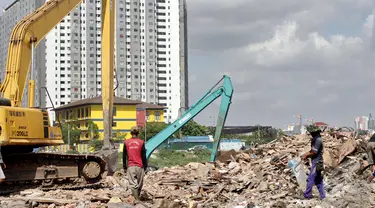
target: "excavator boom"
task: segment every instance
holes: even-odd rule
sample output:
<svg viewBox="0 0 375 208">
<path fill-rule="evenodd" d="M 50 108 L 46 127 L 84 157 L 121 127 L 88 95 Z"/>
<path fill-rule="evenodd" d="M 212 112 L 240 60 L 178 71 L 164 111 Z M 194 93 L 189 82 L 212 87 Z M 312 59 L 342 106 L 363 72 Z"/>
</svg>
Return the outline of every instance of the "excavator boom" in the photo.
<svg viewBox="0 0 375 208">
<path fill-rule="evenodd" d="M 214 143 L 212 152 L 210 160 L 213 162 L 215 160 L 220 141 L 221 132 L 226 120 L 227 115 L 231 103 L 231 99 L 233 94 L 233 87 L 230 79 L 228 76 L 224 75 L 222 79 L 214 86 L 197 102 L 190 108 L 179 118 L 152 138 L 146 142 L 146 157 L 149 158 L 155 149 L 159 147 L 160 145 L 188 122 L 192 119 L 208 106 L 219 97 L 222 96 L 217 125 L 214 137 Z M 223 85 L 215 90 L 215 87 L 223 80 Z"/>
</svg>

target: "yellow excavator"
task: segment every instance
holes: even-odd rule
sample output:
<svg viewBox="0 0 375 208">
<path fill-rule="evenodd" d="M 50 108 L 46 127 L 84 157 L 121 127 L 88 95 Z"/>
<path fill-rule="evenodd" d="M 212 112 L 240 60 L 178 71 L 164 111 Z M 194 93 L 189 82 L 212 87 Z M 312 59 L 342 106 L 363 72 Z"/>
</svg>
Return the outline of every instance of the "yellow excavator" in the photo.
<svg viewBox="0 0 375 208">
<path fill-rule="evenodd" d="M 5 80 L 0 86 L 1 97 L 0 102 L 0 144 L 3 160 L 7 167 L 4 171 L 6 178 L 5 183 L 24 182 L 38 182 L 45 186 L 49 186 L 58 180 L 62 180 L 78 178 L 84 178 L 87 182 L 98 181 L 104 172 L 113 172 L 117 156 L 112 142 L 112 114 L 114 90 L 114 24 L 115 0 L 101 0 L 103 12 L 102 19 L 102 91 L 104 126 L 104 147 L 100 155 L 83 155 L 48 153 L 34 153 L 33 148 L 63 144 L 61 126 L 51 126 L 47 110 L 34 107 L 34 100 L 35 82 L 30 75 L 34 72 L 32 63 L 33 51 L 44 37 L 67 15 L 71 12 L 80 4 L 82 0 L 50 0 L 42 6 L 22 19 L 14 28 L 11 35 L 9 44 Z M 28 108 L 21 107 L 24 90 L 29 76 L 28 89 Z"/>
</svg>

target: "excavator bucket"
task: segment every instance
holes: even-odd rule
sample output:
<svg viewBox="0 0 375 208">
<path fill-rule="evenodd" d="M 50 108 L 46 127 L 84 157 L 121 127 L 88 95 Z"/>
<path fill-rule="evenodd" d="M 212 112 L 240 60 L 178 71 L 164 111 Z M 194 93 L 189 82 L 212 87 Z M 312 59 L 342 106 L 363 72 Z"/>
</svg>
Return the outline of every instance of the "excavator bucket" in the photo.
<svg viewBox="0 0 375 208">
<path fill-rule="evenodd" d="M 102 155 L 103 160 L 106 162 L 106 168 L 108 172 L 107 173 L 108 176 L 112 176 L 115 172 L 117 170 L 118 152 L 116 149 L 111 149 L 113 150 L 103 150 Z"/>
<path fill-rule="evenodd" d="M 106 167 L 107 175 L 110 176 L 114 174 L 116 172 L 118 164 L 118 150 L 115 146 L 113 142 L 114 141 L 111 141 L 111 145 L 109 148 L 104 146 L 103 147 L 102 149 L 94 153 L 97 156 L 101 157 L 106 163 Z"/>
</svg>

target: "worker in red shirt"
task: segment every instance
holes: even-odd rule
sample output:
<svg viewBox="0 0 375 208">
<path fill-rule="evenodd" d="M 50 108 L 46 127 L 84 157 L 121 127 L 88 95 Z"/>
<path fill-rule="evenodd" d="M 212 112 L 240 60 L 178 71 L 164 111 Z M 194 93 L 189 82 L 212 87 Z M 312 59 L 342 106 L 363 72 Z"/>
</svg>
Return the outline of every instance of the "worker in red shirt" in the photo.
<svg viewBox="0 0 375 208">
<path fill-rule="evenodd" d="M 129 184 L 133 195 L 136 200 L 138 200 L 140 195 L 143 184 L 143 180 L 147 166 L 146 152 L 145 145 L 144 141 L 138 138 L 139 131 L 137 127 L 132 127 L 131 132 L 132 138 L 125 140 L 123 150 L 123 168 L 127 173 Z"/>
</svg>

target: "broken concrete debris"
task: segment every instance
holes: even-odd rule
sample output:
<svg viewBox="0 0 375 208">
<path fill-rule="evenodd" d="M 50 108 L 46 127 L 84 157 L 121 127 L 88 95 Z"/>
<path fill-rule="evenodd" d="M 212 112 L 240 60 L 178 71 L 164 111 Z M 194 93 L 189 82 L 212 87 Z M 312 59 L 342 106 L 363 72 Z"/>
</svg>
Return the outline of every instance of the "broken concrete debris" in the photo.
<svg viewBox="0 0 375 208">
<path fill-rule="evenodd" d="M 192 163 L 182 167 L 163 168 L 146 174 L 142 196 L 142 202 L 136 202 L 127 187 L 128 184 L 126 174 L 118 172 L 113 176 L 109 176 L 103 181 L 109 188 L 95 189 L 88 189 L 76 191 L 58 190 L 44 192 L 37 189 L 24 190 L 17 194 L 0 198 L 0 207 L 34 207 L 47 208 L 62 207 L 66 208 L 107 207 L 113 208 L 122 207 L 151 207 L 158 208 L 181 207 L 192 208 L 215 207 L 241 208 L 252 207 L 370 207 L 375 205 L 375 183 L 365 182 L 370 170 L 358 175 L 358 170 L 366 157 L 365 148 L 369 136 L 359 136 L 353 133 L 328 132 L 323 134 L 324 142 L 324 149 L 325 173 L 324 180 L 327 198 L 320 202 L 315 186 L 314 198 L 309 200 L 299 199 L 302 193 L 296 178 L 288 163 L 309 149 L 310 139 L 305 135 L 285 136 L 273 142 L 248 150 L 239 152 L 233 151 L 221 152 L 215 164 L 208 163 L 204 164 Z M 306 173 L 309 168 L 305 167 Z"/>
</svg>

